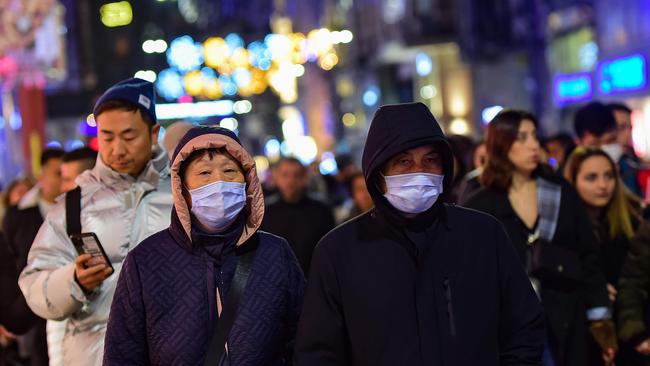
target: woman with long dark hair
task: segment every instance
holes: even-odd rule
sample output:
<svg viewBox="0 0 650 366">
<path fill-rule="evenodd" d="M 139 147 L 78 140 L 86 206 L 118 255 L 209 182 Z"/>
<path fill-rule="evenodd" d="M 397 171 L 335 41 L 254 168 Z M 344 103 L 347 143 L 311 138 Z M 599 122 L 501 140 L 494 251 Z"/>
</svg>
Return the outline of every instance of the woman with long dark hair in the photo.
<svg viewBox="0 0 650 366">
<path fill-rule="evenodd" d="M 605 279 L 598 265 L 598 258 L 590 221 L 580 199 L 571 185 L 553 174 L 550 168 L 540 163 L 541 148 L 537 136 L 537 122 L 534 116 L 524 111 L 504 110 L 489 123 L 486 144 L 489 158 L 479 179 L 483 187 L 468 201 L 467 206 L 489 213 L 501 221 L 505 227 L 523 263 L 540 298 L 545 311 L 547 344 L 544 356 L 545 365 L 566 366 L 583 366 L 588 364 L 588 329 L 592 330 L 603 349 L 603 357 L 611 363 L 616 349 Z"/>
</svg>

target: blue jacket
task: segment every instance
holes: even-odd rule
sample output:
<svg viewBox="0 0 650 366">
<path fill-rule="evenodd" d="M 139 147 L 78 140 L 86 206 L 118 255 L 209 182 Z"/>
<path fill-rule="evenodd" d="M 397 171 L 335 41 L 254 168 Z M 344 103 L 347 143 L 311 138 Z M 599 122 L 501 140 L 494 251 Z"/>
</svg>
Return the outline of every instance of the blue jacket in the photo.
<svg viewBox="0 0 650 366">
<path fill-rule="evenodd" d="M 110 314 L 105 345 L 104 365 L 203 365 L 213 329 L 218 322 L 217 292 L 222 294 L 221 300 L 227 299 L 240 252 L 254 249 L 252 269 L 227 342 L 227 352 L 220 362 L 220 366 L 271 365 L 287 365 L 291 360 L 295 330 L 302 304 L 304 277 L 293 253 L 285 240 L 279 237 L 257 230 L 263 216 L 264 204 L 253 161 L 230 132 L 213 128 L 194 128 L 182 139 L 175 153 L 171 171 L 175 204 L 170 227 L 146 239 L 128 254 L 119 279 Z M 237 222 L 224 233 L 211 235 L 200 231 L 191 224 L 191 214 L 182 196 L 179 172 L 180 164 L 192 151 L 210 147 L 223 147 L 244 167 L 247 185 L 247 205 Z"/>
</svg>

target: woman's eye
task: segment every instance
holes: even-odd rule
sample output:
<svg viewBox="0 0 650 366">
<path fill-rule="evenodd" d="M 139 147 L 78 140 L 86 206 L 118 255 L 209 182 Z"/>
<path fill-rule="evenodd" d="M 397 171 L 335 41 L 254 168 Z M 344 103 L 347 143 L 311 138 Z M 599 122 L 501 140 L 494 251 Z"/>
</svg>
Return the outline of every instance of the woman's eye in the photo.
<svg viewBox="0 0 650 366">
<path fill-rule="evenodd" d="M 212 174 L 208 171 L 202 171 L 198 174 L 203 175 L 209 175 Z"/>
</svg>

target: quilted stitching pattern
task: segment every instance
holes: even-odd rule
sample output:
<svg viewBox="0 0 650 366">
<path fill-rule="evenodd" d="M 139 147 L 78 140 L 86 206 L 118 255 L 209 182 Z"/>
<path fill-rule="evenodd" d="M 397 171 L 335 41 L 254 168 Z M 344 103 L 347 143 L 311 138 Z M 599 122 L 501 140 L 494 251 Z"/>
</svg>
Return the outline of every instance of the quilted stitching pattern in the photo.
<svg viewBox="0 0 650 366">
<path fill-rule="evenodd" d="M 202 365 L 216 315 L 215 294 L 215 282 L 220 282 L 223 274 L 225 296 L 227 296 L 238 258 L 231 256 L 224 261 L 222 268 L 214 268 L 213 262 L 198 251 L 191 253 L 174 241 L 167 230 L 149 237 L 128 255 L 118 283 L 112 306 L 106 338 L 105 365 Z M 252 271 L 229 338 L 229 357 L 221 364 L 242 366 L 253 365 L 284 365 L 289 363 L 291 348 L 302 301 L 304 277 L 286 241 L 269 234 L 260 232 L 260 244 L 256 251 Z"/>
</svg>

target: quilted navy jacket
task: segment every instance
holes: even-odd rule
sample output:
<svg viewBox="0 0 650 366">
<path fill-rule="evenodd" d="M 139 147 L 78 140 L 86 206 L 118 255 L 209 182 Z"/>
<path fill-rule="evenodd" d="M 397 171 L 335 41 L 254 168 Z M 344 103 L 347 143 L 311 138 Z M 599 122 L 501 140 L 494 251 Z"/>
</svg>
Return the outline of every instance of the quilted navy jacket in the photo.
<svg viewBox="0 0 650 366">
<path fill-rule="evenodd" d="M 243 251 L 254 250 L 253 265 L 227 343 L 227 351 L 218 366 L 289 365 L 291 359 L 296 326 L 301 309 L 304 284 L 304 277 L 293 253 L 284 239 L 258 230 L 263 214 L 264 202 L 252 159 L 230 131 L 205 127 L 192 129 L 181 141 L 175 153 L 171 171 L 175 204 L 170 227 L 146 239 L 127 255 L 118 283 L 110 314 L 105 344 L 104 365 L 203 365 L 213 329 L 218 322 L 217 292 L 222 294 L 222 301 L 227 298 L 239 255 Z M 237 222 L 224 233 L 211 235 L 200 231 L 191 224 L 191 215 L 181 193 L 182 184 L 178 172 L 180 164 L 192 151 L 210 147 L 223 147 L 243 166 L 247 184 L 247 205 Z"/>
</svg>

